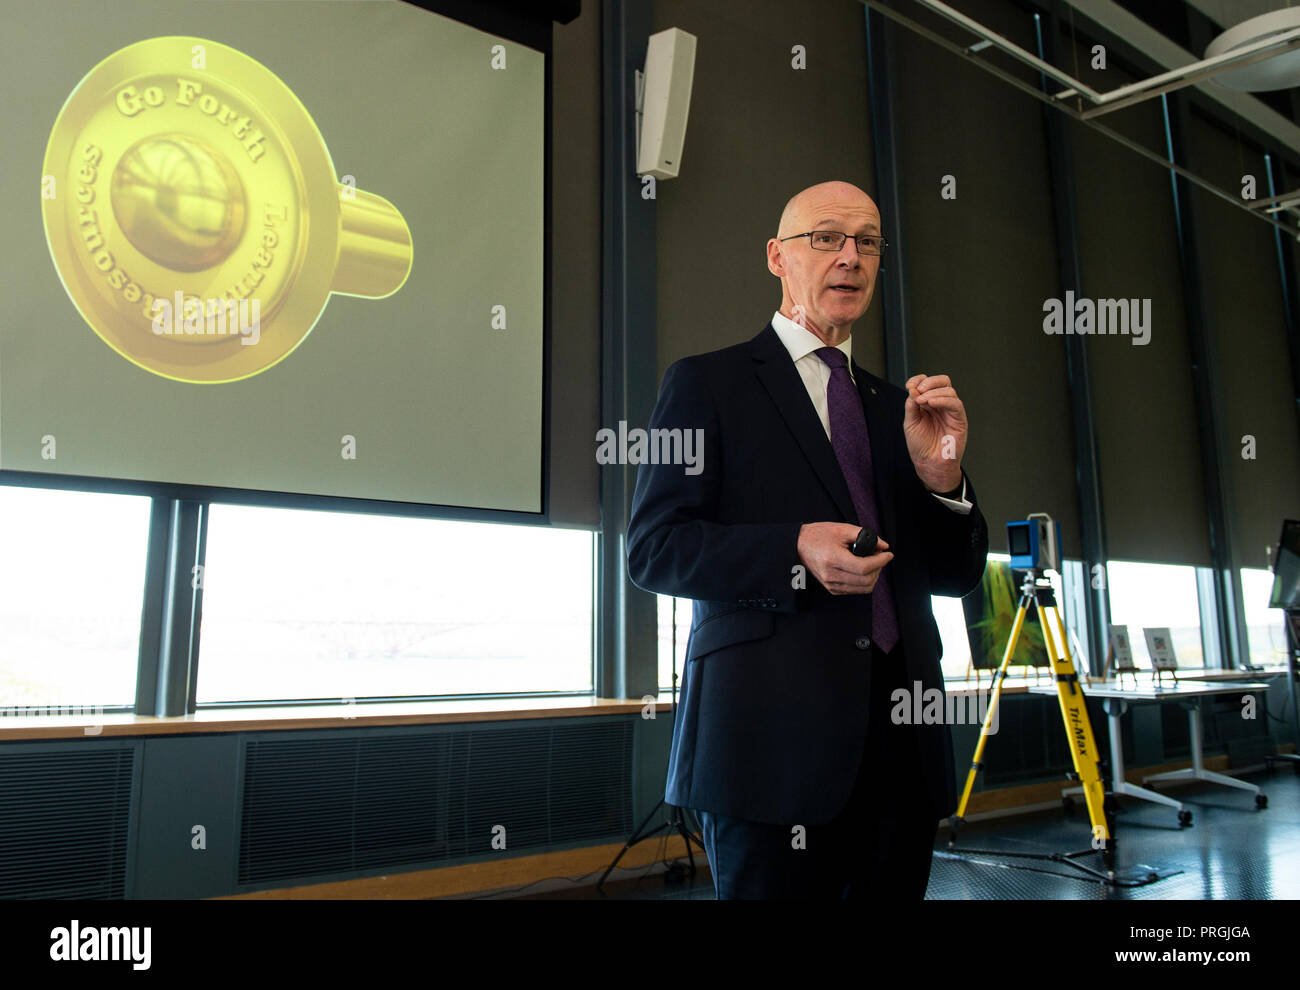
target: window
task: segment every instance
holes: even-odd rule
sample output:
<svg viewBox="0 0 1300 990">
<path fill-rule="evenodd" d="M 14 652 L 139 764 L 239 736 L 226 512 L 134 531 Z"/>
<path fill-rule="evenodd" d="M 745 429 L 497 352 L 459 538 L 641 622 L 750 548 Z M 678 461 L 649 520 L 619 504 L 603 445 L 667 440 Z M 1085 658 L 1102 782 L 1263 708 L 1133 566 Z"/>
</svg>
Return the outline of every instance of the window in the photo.
<svg viewBox="0 0 1300 990">
<path fill-rule="evenodd" d="M 658 623 L 658 682 L 662 693 L 669 693 L 672 689 L 672 663 L 674 634 L 676 638 L 676 671 L 678 678 L 677 691 L 681 691 L 681 679 L 685 668 L 687 643 L 692 623 L 693 603 L 691 599 L 656 595 Z M 675 606 L 675 624 L 674 619 L 674 602 Z"/>
<path fill-rule="evenodd" d="M 197 695 L 198 703 L 311 699 L 348 699 L 508 693 L 590 693 L 593 689 L 593 533 L 585 531 L 370 515 L 213 505 L 209 516 Z"/>
<path fill-rule="evenodd" d="M 22 709 L 134 707 L 141 617 L 151 501 L 146 497 L 5 486 L 0 486 L 0 707 L 24 715 Z"/>
<path fill-rule="evenodd" d="M 1130 644 L 1135 665 L 1140 669 L 1151 670 L 1151 664 L 1143 628 L 1168 626 L 1179 668 L 1204 668 L 1205 664 L 1195 567 L 1110 560 L 1106 566 L 1112 624 L 1128 626 Z"/>
<path fill-rule="evenodd" d="M 1254 664 L 1286 664 L 1287 646 L 1284 623 L 1284 612 L 1280 609 L 1272 609 L 1268 607 L 1273 581 L 1272 572 L 1264 569 L 1242 568 L 1241 575 L 1244 609 L 1250 653 L 1250 661 Z"/>
<path fill-rule="evenodd" d="M 943 647 L 943 671 L 945 677 L 964 677 L 971 657 L 961 599 L 933 596 L 931 600 Z M 670 596 L 657 595 L 658 611 L 658 673 L 661 692 L 668 693 L 671 689 L 671 665 L 674 629 L 673 612 L 674 599 Z M 684 598 L 676 598 L 676 637 L 678 688 L 679 693 L 686 660 L 687 644 L 692 622 L 692 600 Z"/>
<path fill-rule="evenodd" d="M 943 650 L 941 665 L 945 679 L 966 677 L 971 659 L 971 650 L 961 598 L 932 596 L 931 600 L 934 616 L 939 632 Z"/>
</svg>

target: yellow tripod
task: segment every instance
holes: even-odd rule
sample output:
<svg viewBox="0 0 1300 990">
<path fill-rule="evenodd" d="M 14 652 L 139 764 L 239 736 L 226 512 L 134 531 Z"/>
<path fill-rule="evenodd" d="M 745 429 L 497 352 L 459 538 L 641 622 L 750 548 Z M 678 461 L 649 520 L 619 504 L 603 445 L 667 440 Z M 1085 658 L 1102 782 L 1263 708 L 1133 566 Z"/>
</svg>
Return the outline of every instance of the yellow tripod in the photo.
<svg viewBox="0 0 1300 990">
<path fill-rule="evenodd" d="M 1067 854 L 1033 854 L 988 850 L 968 850 L 1031 858 L 1045 858 L 1062 862 L 1100 878 L 1099 872 L 1074 861 L 1075 857 L 1101 851 L 1106 871 L 1105 879 L 1115 881 L 1115 847 L 1113 806 L 1106 793 L 1099 756 L 1078 676 L 1066 648 L 1068 642 L 1050 581 L 1039 568 L 1032 568 L 1027 573 L 1021 589 L 1022 593 L 1002 662 L 994 678 L 993 692 L 956 814 L 951 821 L 949 848 L 954 848 L 982 761 L 984 750 L 996 720 L 1003 684 L 1021 632 L 1030 602 L 1034 602 L 1046 649 L 1052 664 L 1063 721 L 1070 744 L 1074 773 L 1070 776 L 1081 783 L 1092 827 L 1092 849 Z"/>
</svg>

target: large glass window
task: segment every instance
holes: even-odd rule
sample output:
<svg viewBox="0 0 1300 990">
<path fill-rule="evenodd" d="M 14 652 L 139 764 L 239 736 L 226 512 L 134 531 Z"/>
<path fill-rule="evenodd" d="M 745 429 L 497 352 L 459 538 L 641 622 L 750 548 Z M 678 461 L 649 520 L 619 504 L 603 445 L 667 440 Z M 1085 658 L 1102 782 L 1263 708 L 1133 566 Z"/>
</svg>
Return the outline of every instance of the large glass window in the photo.
<svg viewBox="0 0 1300 990">
<path fill-rule="evenodd" d="M 0 485 L 0 709 L 19 715 L 34 709 L 133 707 L 135 699 L 140 627 L 151 502 L 150 498 Z"/>
<path fill-rule="evenodd" d="M 674 638 L 676 646 L 676 671 L 678 678 L 677 690 L 681 689 L 681 678 L 685 669 L 686 648 L 692 623 L 693 603 L 690 599 L 656 595 L 658 623 L 658 681 L 661 692 L 670 692 L 672 688 L 672 665 Z"/>
<path fill-rule="evenodd" d="M 1152 669 L 1143 628 L 1168 627 L 1179 668 L 1202 668 L 1206 666 L 1201 635 L 1201 621 L 1195 567 L 1110 560 L 1107 566 L 1112 625 L 1127 625 L 1134 662 L 1139 669 Z"/>
<path fill-rule="evenodd" d="M 1242 568 L 1241 575 L 1244 608 L 1251 662 L 1255 664 L 1285 664 L 1287 648 L 1283 610 L 1268 607 L 1273 581 L 1272 572 L 1264 569 Z"/>
<path fill-rule="evenodd" d="M 593 534 L 585 531 L 355 514 L 213 505 L 209 516 L 197 703 L 513 693 L 588 692 L 593 691 Z"/>
<path fill-rule="evenodd" d="M 932 596 L 931 602 L 943 649 L 941 665 L 944 678 L 965 678 L 970 669 L 971 650 L 961 598 Z"/>
</svg>

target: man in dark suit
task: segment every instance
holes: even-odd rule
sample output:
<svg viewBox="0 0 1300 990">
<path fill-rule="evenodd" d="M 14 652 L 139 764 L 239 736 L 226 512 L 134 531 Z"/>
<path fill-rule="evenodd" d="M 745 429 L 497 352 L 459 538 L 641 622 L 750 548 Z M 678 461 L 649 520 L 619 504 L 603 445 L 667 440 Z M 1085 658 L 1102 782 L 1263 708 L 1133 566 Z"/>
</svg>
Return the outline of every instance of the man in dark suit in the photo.
<svg viewBox="0 0 1300 990">
<path fill-rule="evenodd" d="M 956 809 L 955 778 L 948 725 L 913 725 L 890 710 L 911 712 L 915 687 L 943 689 L 940 642 L 929 596 L 966 594 L 980 582 L 989 540 L 972 485 L 960 467 L 968 434 L 964 408 L 947 376 L 916 374 L 900 389 L 852 363 L 850 329 L 869 306 L 884 246 L 878 209 L 865 193 L 846 182 L 826 182 L 803 191 L 789 201 L 767 249 L 768 268 L 782 283 L 781 309 L 752 341 L 676 361 L 664 375 L 650 430 L 702 430 L 704 461 L 692 465 L 644 464 L 639 470 L 627 541 L 630 578 L 644 590 L 694 599 L 693 621 L 671 749 L 666 801 L 696 810 L 719 898 L 923 898 L 938 822 Z M 857 557 L 849 549 L 864 525 L 881 536 L 877 552 Z"/>
</svg>

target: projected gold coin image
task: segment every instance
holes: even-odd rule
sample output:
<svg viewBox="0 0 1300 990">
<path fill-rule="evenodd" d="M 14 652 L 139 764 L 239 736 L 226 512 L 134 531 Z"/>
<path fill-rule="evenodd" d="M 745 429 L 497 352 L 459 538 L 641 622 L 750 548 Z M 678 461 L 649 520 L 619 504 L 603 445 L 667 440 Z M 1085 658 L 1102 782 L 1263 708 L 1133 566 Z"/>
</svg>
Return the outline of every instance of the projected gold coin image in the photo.
<svg viewBox="0 0 1300 990">
<path fill-rule="evenodd" d="M 110 198 L 115 220 L 129 242 L 142 253 L 162 265 L 182 271 L 199 271 L 227 258 L 243 233 L 246 197 L 237 171 L 225 157 L 186 135 L 156 135 L 143 139 L 126 152 L 113 171 Z"/>
<path fill-rule="evenodd" d="M 305 107 L 285 84 L 262 64 L 227 45 L 194 37 L 161 37 L 138 42 L 107 56 L 75 87 L 55 121 L 44 159 L 42 194 L 44 227 L 54 265 L 74 305 L 93 331 L 122 357 L 157 375 L 182 382 L 219 383 L 249 378 L 284 360 L 311 332 L 333 293 L 380 300 L 400 290 L 411 270 L 412 236 L 399 210 L 382 197 L 339 182 L 324 139 Z"/>
</svg>

